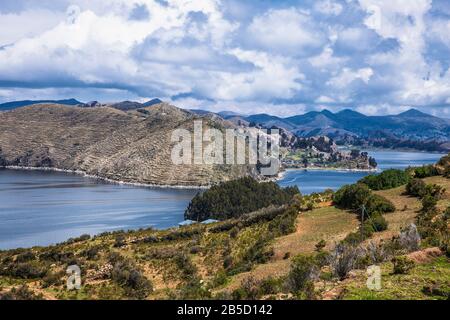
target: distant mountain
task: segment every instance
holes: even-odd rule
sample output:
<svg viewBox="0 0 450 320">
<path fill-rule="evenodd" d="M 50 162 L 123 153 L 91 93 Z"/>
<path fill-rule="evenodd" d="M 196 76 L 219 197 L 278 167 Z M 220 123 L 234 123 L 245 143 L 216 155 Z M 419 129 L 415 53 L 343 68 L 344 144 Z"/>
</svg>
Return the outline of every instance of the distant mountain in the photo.
<svg viewBox="0 0 450 320">
<path fill-rule="evenodd" d="M 265 114 L 260 114 L 243 117 L 247 122 L 259 124 L 264 127 L 269 128 L 274 126 L 285 129 L 300 137 L 327 136 L 343 143 L 354 143 L 374 145 L 385 147 L 415 148 L 436 151 L 445 151 L 450 140 L 450 120 L 440 118 L 412 109 L 397 115 L 377 116 L 367 116 L 352 110 L 348 109 L 335 113 L 325 110 L 319 112 L 315 111 L 286 118 L 281 118 Z"/>
<path fill-rule="evenodd" d="M 14 101 L 0 104 L 0 111 L 13 110 L 17 108 L 28 106 L 36 104 L 57 104 L 71 106 L 89 107 L 93 107 L 106 106 L 106 104 L 102 104 L 96 101 L 89 102 L 87 103 L 83 103 L 75 99 L 66 99 L 64 100 L 34 100 Z M 144 103 L 135 102 L 131 101 L 124 101 L 116 103 L 110 104 L 108 106 L 124 111 L 129 111 L 148 107 L 163 103 L 163 101 L 157 98 L 151 100 Z"/>
<path fill-rule="evenodd" d="M 156 98 L 154 99 L 153 99 L 147 102 L 143 103 L 144 108 L 145 107 L 148 107 L 162 103 L 163 103 L 163 101 L 157 98 Z"/>
<path fill-rule="evenodd" d="M 12 110 L 18 108 L 36 104 L 46 103 L 53 104 L 57 104 L 73 106 L 78 105 L 83 103 L 75 99 L 67 99 L 65 100 L 32 100 L 14 101 L 1 104 L 0 105 L 0 111 Z"/>
<path fill-rule="evenodd" d="M 110 105 L 110 107 L 120 110 L 124 111 L 128 111 L 140 109 L 144 108 L 149 107 L 163 103 L 163 101 L 159 99 L 156 98 L 151 100 L 144 103 L 142 103 L 131 101 L 126 101 L 115 103 Z"/>
</svg>

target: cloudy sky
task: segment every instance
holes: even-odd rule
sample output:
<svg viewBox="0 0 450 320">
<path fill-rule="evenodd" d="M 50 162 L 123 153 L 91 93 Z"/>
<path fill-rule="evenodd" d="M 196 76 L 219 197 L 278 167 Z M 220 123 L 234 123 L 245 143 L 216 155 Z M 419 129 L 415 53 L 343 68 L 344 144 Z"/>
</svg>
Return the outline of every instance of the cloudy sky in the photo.
<svg viewBox="0 0 450 320">
<path fill-rule="evenodd" d="M 256 113 L 264 112 L 280 115 L 292 115 L 311 110 L 351 108 L 367 114 L 392 114 L 414 107 L 433 114 L 450 117 L 450 0 L 306 0 L 300 1 L 264 0 L 0 0 L 0 102 L 14 100 L 76 98 L 83 101 L 97 100 L 104 102 L 123 100 L 144 101 L 157 96 L 181 107 Z"/>
</svg>

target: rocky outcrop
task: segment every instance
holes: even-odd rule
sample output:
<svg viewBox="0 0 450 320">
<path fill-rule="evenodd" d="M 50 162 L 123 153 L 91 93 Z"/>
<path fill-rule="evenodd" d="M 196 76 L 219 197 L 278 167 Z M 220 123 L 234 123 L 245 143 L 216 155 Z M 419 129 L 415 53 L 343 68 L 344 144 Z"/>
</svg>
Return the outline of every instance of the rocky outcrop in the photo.
<svg viewBox="0 0 450 320">
<path fill-rule="evenodd" d="M 181 128 L 193 131 L 193 120 L 201 118 L 193 113 L 162 103 L 147 108 L 127 112 L 107 107 L 81 108 L 50 104 L 33 105 L 0 114 L 0 166 L 47 167 L 68 170 L 80 170 L 87 174 L 122 182 L 175 186 L 204 186 L 253 174 L 253 168 L 246 166 L 214 165 L 173 165 L 171 158 L 172 147 L 171 136 L 173 129 Z M 213 119 L 205 117 L 204 127 L 225 128 L 233 125 L 221 119 Z"/>
</svg>

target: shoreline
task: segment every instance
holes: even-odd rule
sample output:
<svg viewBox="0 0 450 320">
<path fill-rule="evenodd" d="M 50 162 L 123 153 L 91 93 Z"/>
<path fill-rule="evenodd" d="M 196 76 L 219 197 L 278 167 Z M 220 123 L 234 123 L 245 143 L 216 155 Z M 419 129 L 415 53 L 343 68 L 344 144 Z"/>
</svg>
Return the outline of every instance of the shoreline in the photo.
<svg viewBox="0 0 450 320">
<path fill-rule="evenodd" d="M 287 167 L 286 166 L 285 171 L 306 171 L 310 170 L 319 171 L 327 171 L 346 172 L 365 172 L 369 173 L 371 172 L 375 173 L 380 171 L 382 170 L 378 168 L 370 169 L 360 169 L 340 168 L 333 168 L 313 167 L 301 168 L 291 167 Z"/>
<path fill-rule="evenodd" d="M 449 152 L 441 151 L 431 151 L 415 149 L 401 148 L 394 148 L 396 149 L 388 148 L 371 148 L 369 149 L 361 149 L 362 152 L 394 152 L 414 153 L 421 154 L 425 153 L 430 154 L 434 154 L 447 155 L 448 153 Z M 352 150 L 350 149 L 345 149 L 348 150 Z"/>
<path fill-rule="evenodd" d="M 4 169 L 22 171 L 38 171 L 57 172 L 64 173 L 73 174 L 85 177 L 92 179 L 99 180 L 118 185 L 133 186 L 145 188 L 162 189 L 175 189 L 198 190 L 205 190 L 210 188 L 212 186 L 195 186 L 173 185 L 166 185 L 148 184 L 136 182 L 128 182 L 115 180 L 108 178 L 103 177 L 89 174 L 81 170 L 69 170 L 56 168 L 46 167 L 33 167 L 11 166 L 1 166 L 0 169 Z"/>
<path fill-rule="evenodd" d="M 32 171 L 55 172 L 71 174 L 77 175 L 88 178 L 102 181 L 113 184 L 119 185 L 140 187 L 144 188 L 157 189 L 200 190 L 208 190 L 213 185 L 205 186 L 195 186 L 173 185 L 166 185 L 150 184 L 135 182 L 126 182 L 89 174 L 81 170 L 71 170 L 47 167 L 33 167 L 11 166 L 0 166 L 0 169 L 23 171 Z M 288 171 L 305 171 L 309 170 L 320 171 L 353 172 L 378 172 L 382 170 L 378 169 L 357 169 L 335 168 L 308 167 L 310 168 L 282 168 L 285 170 L 280 170 L 277 177 L 272 177 L 265 180 L 261 180 L 260 182 L 269 181 L 279 182 L 283 179 Z"/>
</svg>

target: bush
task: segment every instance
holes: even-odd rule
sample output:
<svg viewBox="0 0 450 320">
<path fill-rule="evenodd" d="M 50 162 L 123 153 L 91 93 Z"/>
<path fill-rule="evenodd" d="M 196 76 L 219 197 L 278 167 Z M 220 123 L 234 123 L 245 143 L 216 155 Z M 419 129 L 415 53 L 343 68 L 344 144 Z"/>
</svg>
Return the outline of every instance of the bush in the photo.
<svg viewBox="0 0 450 320">
<path fill-rule="evenodd" d="M 120 248 L 125 246 L 126 244 L 126 239 L 124 235 L 120 234 L 116 236 L 115 241 L 113 246 L 116 248 Z"/>
<path fill-rule="evenodd" d="M 61 285 L 65 282 L 61 279 L 66 275 L 62 272 L 55 273 L 49 272 L 42 280 L 42 287 L 44 288 L 48 288 L 52 286 L 56 286 Z"/>
<path fill-rule="evenodd" d="M 381 232 L 387 230 L 388 226 L 388 222 L 386 220 L 381 214 L 377 213 L 375 214 L 373 214 L 370 219 L 365 222 L 367 224 L 371 226 L 374 232 Z"/>
<path fill-rule="evenodd" d="M 423 179 L 424 178 L 440 175 L 435 165 L 426 165 L 424 166 L 416 168 L 415 169 L 414 167 L 412 171 L 415 178 Z"/>
<path fill-rule="evenodd" d="M 358 260 L 364 256 L 364 251 L 359 247 L 351 245 L 344 243 L 339 243 L 335 248 L 330 254 L 330 265 L 333 275 L 337 277 L 342 280 L 346 278 L 349 272 L 355 268 Z"/>
<path fill-rule="evenodd" d="M 117 256 L 112 259 L 112 261 L 118 260 L 114 265 L 113 269 L 111 273 L 111 279 L 124 289 L 127 295 L 133 298 L 141 299 L 145 299 L 153 290 L 152 284 L 131 261 L 126 260 Z"/>
<path fill-rule="evenodd" d="M 394 267 L 393 268 L 393 273 L 396 274 L 406 274 L 413 268 L 415 264 L 412 260 L 405 256 L 398 256 L 400 257 L 395 257 L 392 262 L 393 262 Z"/>
<path fill-rule="evenodd" d="M 238 290 L 237 294 L 233 295 L 240 300 L 256 300 L 261 296 L 261 292 L 260 289 L 261 283 L 255 279 L 256 278 L 250 276 L 244 279 L 241 284 L 240 290 Z"/>
<path fill-rule="evenodd" d="M 44 298 L 41 293 L 37 295 L 32 291 L 25 285 L 22 286 L 18 288 L 12 288 L 9 292 L 5 293 L 0 293 L 0 300 L 18 300 L 22 301 L 29 300 L 41 300 Z"/>
<path fill-rule="evenodd" d="M 437 199 L 433 196 L 429 194 L 427 194 L 423 197 L 422 201 L 422 205 L 421 212 L 425 213 L 429 212 L 436 211 Z"/>
<path fill-rule="evenodd" d="M 197 221 L 202 221 L 210 218 L 222 220 L 241 216 L 243 214 L 253 212 L 259 209 L 273 205 L 280 206 L 289 203 L 294 195 L 299 193 L 298 187 L 290 187 L 283 189 L 273 182 L 260 183 L 251 177 L 246 177 L 240 179 L 220 184 L 212 187 L 208 190 L 200 193 L 195 196 L 190 203 L 185 213 L 185 218 Z"/>
<path fill-rule="evenodd" d="M 334 194 L 333 201 L 336 206 L 346 209 L 357 210 L 361 208 L 361 206 L 367 202 L 368 197 L 371 193 L 370 189 L 364 184 L 354 184 L 352 185 L 346 185 L 341 188 Z"/>
<path fill-rule="evenodd" d="M 211 298 L 211 293 L 204 284 L 202 280 L 196 277 L 192 277 L 186 284 L 182 284 L 177 287 L 180 289 L 176 299 L 185 300 L 203 300 Z"/>
<path fill-rule="evenodd" d="M 287 285 L 290 291 L 295 294 L 306 291 L 311 294 L 313 292 L 310 292 L 311 286 L 314 280 L 318 278 L 319 273 L 319 269 L 316 261 L 314 257 L 310 256 L 305 256 L 301 255 L 294 258 L 292 262 L 290 271 L 287 278 Z"/>
<path fill-rule="evenodd" d="M 315 246 L 315 250 L 318 252 L 322 252 L 322 251 L 326 246 L 326 241 L 322 239 L 322 240 L 319 241 Z"/>
<path fill-rule="evenodd" d="M 182 271 L 183 277 L 185 279 L 189 279 L 193 277 L 196 274 L 197 270 L 196 266 L 193 264 L 190 258 L 187 254 L 182 252 L 182 253 L 177 254 L 174 258 L 174 260 L 178 268 Z"/>
<path fill-rule="evenodd" d="M 385 190 L 395 188 L 401 186 L 409 182 L 410 177 L 408 173 L 402 170 L 390 169 L 383 172 L 377 175 L 370 175 L 360 180 L 359 182 L 367 185 L 370 189 L 375 190 Z"/>
<path fill-rule="evenodd" d="M 425 190 L 425 195 L 429 195 L 433 197 L 437 200 L 440 200 L 444 194 L 446 190 L 441 186 L 434 184 L 427 184 Z"/>
<path fill-rule="evenodd" d="M 371 194 L 368 198 L 366 204 L 365 203 L 366 209 L 366 211 L 370 218 L 373 214 L 380 213 L 380 214 L 387 213 L 395 212 L 396 209 L 393 203 L 384 197 L 376 194 Z"/>
<path fill-rule="evenodd" d="M 283 290 L 283 279 L 281 278 L 277 279 L 270 277 L 269 278 L 262 280 L 260 284 L 260 290 L 262 295 L 268 295 L 275 294 Z"/>
<path fill-rule="evenodd" d="M 412 179 L 406 186 L 406 194 L 415 197 L 422 198 L 426 193 L 426 185 L 424 181 L 420 179 Z"/>
<path fill-rule="evenodd" d="M 94 246 L 92 247 L 87 249 L 82 252 L 81 255 L 85 256 L 88 260 L 94 260 L 98 258 L 98 254 L 100 253 L 100 246 Z"/>
<path fill-rule="evenodd" d="M 0 275 L 10 276 L 15 278 L 26 279 L 36 279 L 44 277 L 47 273 L 47 269 L 44 265 L 40 265 L 36 262 L 27 262 L 23 263 L 12 263 L 8 265 L 4 269 L 0 269 Z"/>
<path fill-rule="evenodd" d="M 28 262 L 37 258 L 36 257 L 31 251 L 26 251 L 22 253 L 18 255 L 17 254 L 16 260 L 15 258 L 16 263 L 21 263 Z"/>
<path fill-rule="evenodd" d="M 415 224 L 410 224 L 409 226 L 401 230 L 400 234 L 397 240 L 396 241 L 398 245 L 401 249 L 405 249 L 407 252 L 411 252 L 419 250 L 421 242 L 421 237 Z"/>
<path fill-rule="evenodd" d="M 379 195 L 373 194 L 369 188 L 365 184 L 357 183 L 359 184 L 348 185 L 343 187 L 336 192 L 333 199 L 335 205 L 341 208 L 345 209 L 349 209 L 355 211 L 359 211 L 363 205 L 366 207 L 366 212 L 370 217 L 374 212 L 382 213 L 395 212 L 395 206 L 387 199 Z"/>
</svg>

